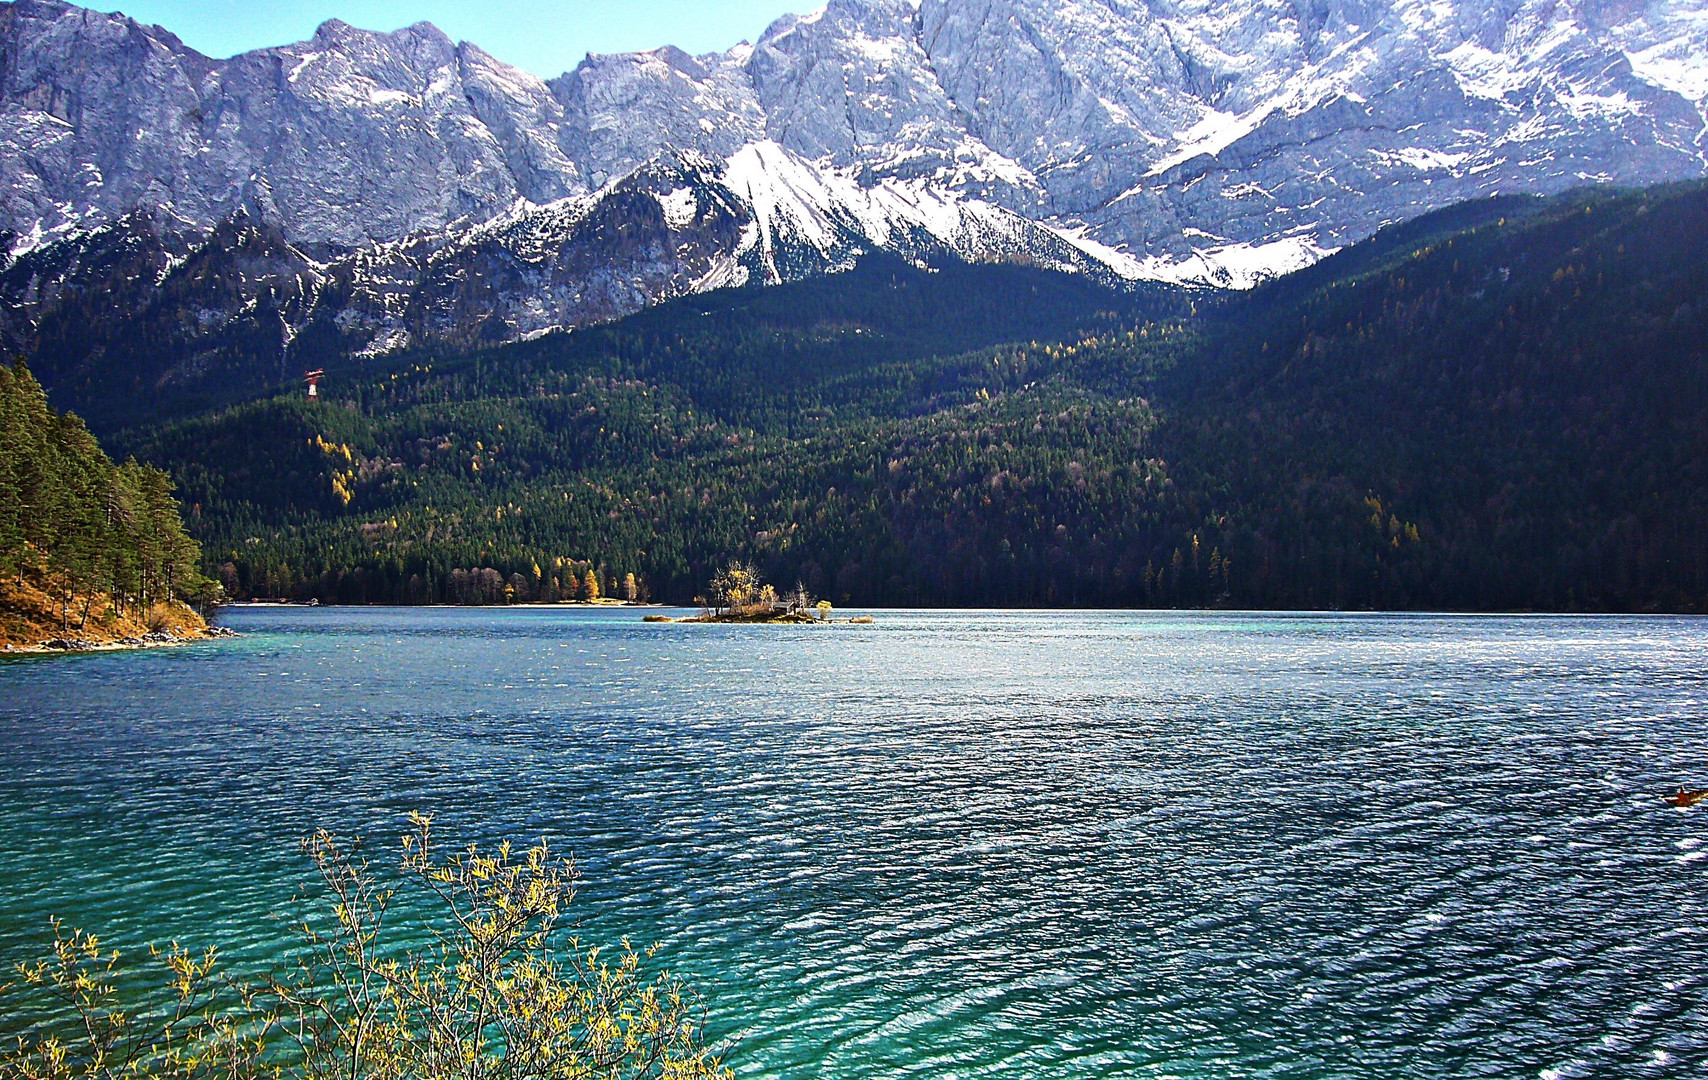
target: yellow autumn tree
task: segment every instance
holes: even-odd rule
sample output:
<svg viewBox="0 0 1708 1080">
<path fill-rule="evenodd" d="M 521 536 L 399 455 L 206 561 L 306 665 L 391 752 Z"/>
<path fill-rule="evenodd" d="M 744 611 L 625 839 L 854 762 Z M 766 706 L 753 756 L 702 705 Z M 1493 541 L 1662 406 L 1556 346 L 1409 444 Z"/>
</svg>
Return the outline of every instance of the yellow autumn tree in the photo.
<svg viewBox="0 0 1708 1080">
<path fill-rule="evenodd" d="M 585 942 L 563 927 L 563 913 L 574 897 L 575 867 L 540 843 L 517 856 L 510 846 L 440 853 L 427 816 L 411 815 L 400 875 L 441 917 L 422 926 L 393 911 L 398 885 L 379 877 L 351 845 L 320 831 L 303 844 L 326 890 L 330 911 L 298 924 L 302 948 L 285 972 L 247 983 L 220 973 L 216 950 L 158 952 L 167 985 L 164 1003 L 134 1000 L 136 980 L 95 935 L 57 925 L 51 957 L 19 966 L 17 979 L 0 990 L 0 1016 L 20 1034 L 0 1044 L 0 1076 L 10 1080 L 154 1080 L 158 1078 L 402 1080 L 543 1080 L 576 1077 L 604 1080 L 732 1080 L 733 1075 L 705 1043 L 700 1003 L 680 980 L 655 969 L 655 950 L 636 950 L 626 941 L 612 951 Z"/>
<path fill-rule="evenodd" d="M 710 589 L 712 605 L 716 608 L 739 610 L 752 606 L 757 600 L 762 587 L 762 580 L 755 566 L 740 560 L 732 560 L 713 577 Z"/>
</svg>

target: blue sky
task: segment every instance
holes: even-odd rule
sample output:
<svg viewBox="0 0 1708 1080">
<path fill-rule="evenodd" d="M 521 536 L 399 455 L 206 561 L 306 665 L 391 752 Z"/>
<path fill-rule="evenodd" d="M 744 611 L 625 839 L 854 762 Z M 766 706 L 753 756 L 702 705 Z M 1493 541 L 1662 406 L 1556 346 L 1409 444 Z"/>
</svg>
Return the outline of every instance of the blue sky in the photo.
<svg viewBox="0 0 1708 1080">
<path fill-rule="evenodd" d="M 740 40 L 753 40 L 771 20 L 786 12 L 816 9 L 824 0 L 791 3 L 784 0 L 592 0 L 588 2 L 551 2 L 547 0 L 170 0 L 128 0 L 119 7 L 91 4 L 107 10 L 120 10 L 141 22 L 162 25 L 195 49 L 215 57 L 306 39 L 322 21 L 332 17 L 367 29 L 390 30 L 422 20 L 433 22 L 454 39 L 471 41 L 502 60 L 549 79 L 575 66 L 587 52 L 613 52 L 649 49 L 672 43 L 695 54 L 726 49 Z"/>
</svg>

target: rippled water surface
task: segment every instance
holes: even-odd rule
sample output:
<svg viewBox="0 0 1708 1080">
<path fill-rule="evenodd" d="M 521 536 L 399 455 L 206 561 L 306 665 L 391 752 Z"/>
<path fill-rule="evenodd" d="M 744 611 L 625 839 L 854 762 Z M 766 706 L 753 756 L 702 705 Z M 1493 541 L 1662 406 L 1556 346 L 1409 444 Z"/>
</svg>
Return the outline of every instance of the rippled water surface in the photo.
<svg viewBox="0 0 1708 1080">
<path fill-rule="evenodd" d="M 1681 1076 L 1708 1061 L 1708 815 L 1665 807 L 1659 792 L 1708 782 L 1708 623 L 1696 620 L 884 612 L 872 626 L 754 628 L 641 624 L 634 611 L 235 609 L 225 617 L 243 639 L 154 652 L 0 661 L 0 961 L 37 949 L 51 912 L 120 941 L 255 942 L 238 963 L 270 950 L 303 872 L 292 841 L 317 825 L 391 841 L 408 809 L 433 809 L 443 830 L 464 839 L 547 837 L 574 852 L 587 879 L 576 907 L 594 935 L 662 941 L 664 957 L 704 991 L 738 1073 L 756 1077 L 1104 1077 Z"/>
</svg>

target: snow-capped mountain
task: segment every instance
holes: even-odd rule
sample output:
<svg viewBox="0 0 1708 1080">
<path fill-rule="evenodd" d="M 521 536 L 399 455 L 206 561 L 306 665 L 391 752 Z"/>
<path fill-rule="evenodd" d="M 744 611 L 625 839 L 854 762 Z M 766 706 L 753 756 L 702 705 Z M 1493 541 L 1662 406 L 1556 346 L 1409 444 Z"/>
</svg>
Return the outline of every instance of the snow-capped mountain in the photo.
<svg viewBox="0 0 1708 1080">
<path fill-rule="evenodd" d="M 244 349 L 277 355 L 284 376 L 287 351 L 304 335 L 347 352 L 387 352 L 414 343 L 469 345 L 529 338 L 550 330 L 614 318 L 669 297 L 750 282 L 776 283 L 850 267 L 863 252 L 885 250 L 922 265 L 950 260 L 1013 261 L 1120 282 L 1098 246 L 982 201 L 961 198 L 921 181 L 886 180 L 864 187 L 845 171 L 820 169 L 767 140 L 744 147 L 722 163 L 695 151 L 662 154 L 591 195 L 536 206 L 522 201 L 490 221 L 429 232 L 328 255 L 323 245 L 298 244 L 264 212 L 242 208 L 207 232 L 144 209 L 20 253 L 0 275 L 0 347 L 33 353 L 44 342 L 77 342 L 63 353 L 122 351 L 140 340 L 171 341 L 172 362 L 161 378 L 194 381 L 226 350 Z"/>
<path fill-rule="evenodd" d="M 121 234 L 152 250 L 161 289 L 209 243 L 263 234 L 280 262 L 213 321 L 274 305 L 283 342 L 328 312 L 375 349 L 414 339 L 499 340 L 622 313 L 663 297 L 760 276 L 769 281 L 837 268 L 863 250 L 888 249 L 912 258 L 1014 258 L 1115 276 L 1237 285 L 1305 264 L 1392 221 L 1488 192 L 1549 192 L 1589 182 L 1643 183 L 1708 174 L 1708 0 L 844 0 L 774 23 L 756 43 L 697 58 L 675 49 L 588 59 L 547 83 L 422 24 L 384 35 L 329 21 L 310 41 L 214 61 L 162 29 L 48 0 L 0 5 L 0 231 L 8 232 L 4 331 L 17 342 L 87 276 L 90 254 Z"/>
</svg>

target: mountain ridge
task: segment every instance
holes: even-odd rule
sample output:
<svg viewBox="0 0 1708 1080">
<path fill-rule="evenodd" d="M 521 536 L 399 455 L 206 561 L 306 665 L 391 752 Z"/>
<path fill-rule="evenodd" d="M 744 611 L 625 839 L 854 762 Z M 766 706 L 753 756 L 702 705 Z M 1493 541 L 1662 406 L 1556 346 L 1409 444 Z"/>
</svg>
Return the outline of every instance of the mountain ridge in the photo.
<svg viewBox="0 0 1708 1080">
<path fill-rule="evenodd" d="M 1040 0 L 843 0 L 774 22 L 755 44 L 694 58 L 670 46 L 644 53 L 593 56 L 549 82 L 507 65 L 425 23 L 382 34 L 328 20 L 310 40 L 215 60 L 190 50 L 169 32 L 51 0 L 20 0 L 0 7 L 4 143 L 19 171 L 0 213 L 0 227 L 28 236 L 53 208 L 26 205 L 37 187 L 110 217 L 153 200 L 206 228 L 251 198 L 270 204 L 293 241 L 353 247 L 501 215 L 521 199 L 538 205 L 593 192 L 666 151 L 697 151 L 720 161 L 767 138 L 818 167 L 859 168 L 863 181 L 913 177 L 1063 225 L 1078 214 L 1101 242 L 1132 245 L 1135 257 L 1172 252 L 1123 224 L 1134 203 L 1168 202 L 1179 225 L 1242 243 L 1274 242 L 1301 222 L 1277 229 L 1219 228 L 1178 188 L 1224 172 L 1247 174 L 1278 154 L 1290 161 L 1346 134 L 1413 131 L 1419 146 L 1360 144 L 1361 176 L 1454 189 L 1426 201 L 1445 206 L 1500 182 L 1536 190 L 1594 179 L 1656 182 L 1667 169 L 1703 169 L 1708 118 L 1708 12 L 1697 2 L 1618 4 L 1354 2 L 1301 6 L 1229 5 L 1218 20 L 1197 0 L 1055 4 Z M 1564 168 L 1533 160 L 1520 176 L 1486 144 L 1544 135 L 1555 129 L 1539 149 L 1570 156 Z M 31 121 L 68 125 L 74 153 L 20 156 Z M 1332 248 L 1381 221 L 1308 222 Z M 114 151 L 114 135 L 186 152 L 203 172 L 143 149 Z M 1601 154 L 1590 170 L 1568 168 L 1605 144 L 1610 135 L 1646 163 Z M 378 151 L 344 144 L 358 131 L 382 144 Z M 1460 184 L 1482 160 L 1496 176 Z M 1344 172 L 1359 165 L 1350 158 L 1326 162 Z M 1461 131 L 1422 130 L 1445 119 Z"/>
<path fill-rule="evenodd" d="M 215 60 L 190 50 L 169 32 L 52 0 L 0 3 L 0 240 L 0 340 L 29 355 L 57 336 L 63 298 L 92 287 L 135 299 L 117 320 L 156 319 L 178 261 L 254 224 L 288 247 L 215 300 L 176 313 L 173 331 L 192 368 L 236 326 L 283 371 L 311 359 L 297 342 L 320 341 L 327 356 L 520 337 L 619 316 L 660 300 L 758 275 L 771 282 L 838 270 L 862 252 L 884 250 L 915 260 L 1027 260 L 1110 278 L 1243 287 L 1307 264 L 1388 224 L 1440 206 L 1497 193 L 1550 193 L 1586 183 L 1643 184 L 1708 174 L 1708 5 L 1699 0 L 1442 2 L 1375 0 L 1210 5 L 1204 0 L 843 0 L 774 22 L 753 44 L 696 57 L 674 48 L 592 57 L 550 81 L 510 67 L 424 23 L 380 34 L 331 19 L 310 40 Z M 164 292 L 90 281 L 88 255 L 111 228 L 131 228 Z M 685 189 L 696 191 L 692 221 L 660 203 Z"/>
</svg>

